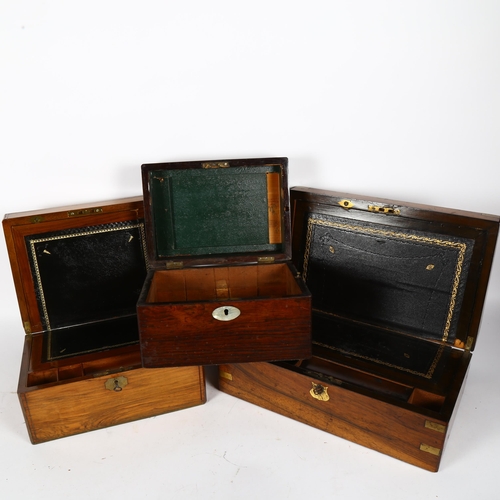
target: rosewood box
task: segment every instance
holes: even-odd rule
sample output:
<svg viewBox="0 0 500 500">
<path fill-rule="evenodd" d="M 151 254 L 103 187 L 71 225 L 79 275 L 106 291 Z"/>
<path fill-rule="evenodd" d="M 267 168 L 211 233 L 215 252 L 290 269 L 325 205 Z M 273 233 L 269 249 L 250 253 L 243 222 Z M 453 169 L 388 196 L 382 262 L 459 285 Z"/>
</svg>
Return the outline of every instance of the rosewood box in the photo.
<svg viewBox="0 0 500 500">
<path fill-rule="evenodd" d="M 5 215 L 3 225 L 21 316 L 26 334 L 19 381 L 18 393 L 31 440 L 33 444 L 202 404 L 206 400 L 203 368 L 199 366 L 150 370 L 142 368 L 136 314 L 136 303 L 147 272 L 146 264 L 142 196 L 98 204 Z"/>
<path fill-rule="evenodd" d="M 291 193 L 293 240 L 293 260 L 311 292 L 313 309 L 312 328 L 313 354 L 311 358 L 279 363 L 225 364 L 219 368 L 220 390 L 430 471 L 438 470 L 445 442 L 466 376 L 476 340 L 499 227 L 500 217 L 306 188 L 292 188 Z"/>
<path fill-rule="evenodd" d="M 152 266 L 140 296 L 137 307 L 143 366 L 152 367 L 219 364 L 229 362 L 274 361 L 309 357 L 311 353 L 311 296 L 291 261 L 289 202 L 286 158 L 264 158 L 259 159 L 147 164 L 142 166 L 146 235 L 149 260 Z"/>
</svg>

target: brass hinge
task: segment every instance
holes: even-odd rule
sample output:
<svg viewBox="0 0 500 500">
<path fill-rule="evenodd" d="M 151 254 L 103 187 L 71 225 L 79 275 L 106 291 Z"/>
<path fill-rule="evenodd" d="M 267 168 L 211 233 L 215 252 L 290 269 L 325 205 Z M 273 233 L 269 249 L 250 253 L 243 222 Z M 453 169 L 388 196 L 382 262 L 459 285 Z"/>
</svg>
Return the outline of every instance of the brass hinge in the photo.
<svg viewBox="0 0 500 500">
<path fill-rule="evenodd" d="M 274 263 L 275 259 L 273 256 L 261 256 L 263 257 L 258 257 L 258 260 L 257 260 L 259 264 L 265 264 Z"/>
<path fill-rule="evenodd" d="M 388 215 L 400 215 L 400 209 L 398 209 L 393 206 L 388 205 L 382 206 L 372 205 L 368 205 L 368 210 L 371 212 L 380 213 Z"/>
<path fill-rule="evenodd" d="M 93 208 L 77 210 L 73 210 L 68 212 L 68 217 L 75 217 L 89 215 L 93 214 L 102 213 L 103 209 L 100 207 L 97 207 Z"/>
<path fill-rule="evenodd" d="M 230 166 L 229 163 L 230 162 L 203 162 L 202 164 L 202 168 L 207 169 L 227 168 Z"/>
<path fill-rule="evenodd" d="M 166 264 L 166 269 L 181 269 L 184 267 L 183 262 L 184 261 L 168 261 Z"/>
<path fill-rule="evenodd" d="M 31 329 L 31 325 L 29 321 L 25 321 L 24 323 L 24 327 L 25 333 L 29 335 L 30 334 L 32 333 Z"/>
</svg>

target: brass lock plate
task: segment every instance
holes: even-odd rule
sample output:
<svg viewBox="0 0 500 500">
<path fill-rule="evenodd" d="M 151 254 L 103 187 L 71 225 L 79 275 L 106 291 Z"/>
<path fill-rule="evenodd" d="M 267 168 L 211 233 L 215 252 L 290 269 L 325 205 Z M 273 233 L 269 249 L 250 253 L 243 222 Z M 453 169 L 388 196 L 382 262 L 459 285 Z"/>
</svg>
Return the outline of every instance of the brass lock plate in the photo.
<svg viewBox="0 0 500 500">
<path fill-rule="evenodd" d="M 312 382 L 312 389 L 309 391 L 311 396 L 316 399 L 322 401 L 328 401 L 330 398 L 328 394 L 328 387 Z"/>
</svg>

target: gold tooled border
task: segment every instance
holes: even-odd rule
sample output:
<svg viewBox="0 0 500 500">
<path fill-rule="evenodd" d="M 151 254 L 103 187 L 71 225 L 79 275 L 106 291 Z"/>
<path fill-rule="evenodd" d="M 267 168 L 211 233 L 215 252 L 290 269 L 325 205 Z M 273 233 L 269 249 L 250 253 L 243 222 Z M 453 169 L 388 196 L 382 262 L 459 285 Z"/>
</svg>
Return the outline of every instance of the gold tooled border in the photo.
<svg viewBox="0 0 500 500">
<path fill-rule="evenodd" d="M 139 223 L 135 224 L 128 224 L 123 226 L 100 229 L 96 229 L 61 235 L 42 238 L 29 239 L 30 251 L 34 268 L 35 279 L 39 295 L 42 311 L 43 318 L 46 326 L 46 330 L 49 334 L 47 344 L 47 352 L 51 353 L 51 335 L 52 329 L 46 303 L 42 281 L 36 253 L 35 244 L 45 242 L 59 240 L 76 237 L 87 236 L 97 234 L 108 233 L 116 231 L 121 231 L 138 228 L 141 236 L 142 250 L 145 260 L 146 268 L 149 268 L 149 266 L 145 250 L 146 246 L 144 223 Z M 54 359 L 49 356 L 46 358 Z"/>
<path fill-rule="evenodd" d="M 446 321 L 441 340 L 445 343 L 448 338 L 457 298 L 465 254 L 467 247 L 466 243 L 448 240 L 389 230 L 366 227 L 345 223 L 330 221 L 309 217 L 307 231 L 303 267 L 303 278 L 307 282 L 307 276 L 309 259 L 312 236 L 314 226 L 320 226 L 331 227 L 347 231 L 364 233 L 370 235 L 377 235 L 404 240 L 412 241 L 427 245 L 431 245 L 454 248 L 458 250 L 458 255 L 455 270 L 452 289 Z M 420 373 L 367 357 L 357 355 L 351 352 L 347 352 L 316 342 L 312 342 L 315 344 L 362 358 L 381 364 L 426 377 L 431 378 L 433 374 L 444 349 L 442 346 L 438 349 L 436 356 L 427 373 Z"/>
</svg>

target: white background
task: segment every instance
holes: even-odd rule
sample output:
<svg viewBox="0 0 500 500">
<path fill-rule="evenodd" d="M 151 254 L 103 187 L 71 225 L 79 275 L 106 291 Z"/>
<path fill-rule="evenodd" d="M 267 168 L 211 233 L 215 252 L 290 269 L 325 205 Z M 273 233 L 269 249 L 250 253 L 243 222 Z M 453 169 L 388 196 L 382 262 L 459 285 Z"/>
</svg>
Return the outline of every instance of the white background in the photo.
<svg viewBox="0 0 500 500">
<path fill-rule="evenodd" d="M 1 214 L 141 194 L 140 165 L 147 162 L 275 156 L 288 156 L 290 185 L 303 185 L 490 213 L 500 214 L 500 1 L 387 1 L 383 0 L 323 1 L 94 1 L 85 2 L 0 0 L 0 210 Z M 214 369 L 208 370 L 208 403 L 200 407 L 35 446 L 30 445 L 16 393 L 23 334 L 5 247 L 0 245 L 1 336 L 0 367 L 0 498 L 213 499 L 257 498 L 498 499 L 498 456 L 500 451 L 499 390 L 500 259 L 494 265 L 480 335 L 462 402 L 443 457 L 440 473 L 432 474 L 238 400 L 218 391 Z"/>
</svg>

